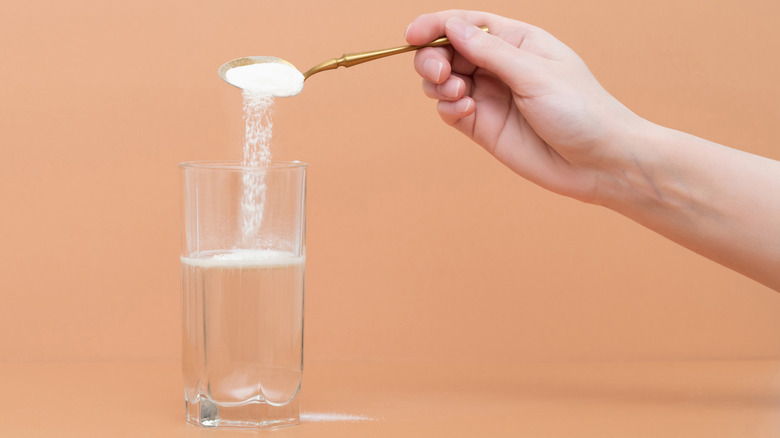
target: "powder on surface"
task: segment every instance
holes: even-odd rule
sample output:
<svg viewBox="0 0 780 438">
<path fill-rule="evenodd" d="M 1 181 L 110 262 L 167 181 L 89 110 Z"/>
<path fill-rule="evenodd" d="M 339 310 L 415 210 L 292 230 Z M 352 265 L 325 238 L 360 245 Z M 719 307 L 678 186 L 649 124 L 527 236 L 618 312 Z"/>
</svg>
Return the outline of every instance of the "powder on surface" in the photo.
<svg viewBox="0 0 780 438">
<path fill-rule="evenodd" d="M 338 413 L 318 413 L 312 412 L 310 413 L 304 412 L 300 414 L 300 420 L 304 422 L 345 422 L 368 421 L 376 421 L 376 418 L 363 416 L 359 415 Z"/>
<path fill-rule="evenodd" d="M 225 72 L 225 78 L 229 83 L 254 94 L 281 97 L 293 96 L 299 94 L 302 90 L 304 82 L 304 77 L 296 68 L 287 64 L 286 63 L 259 63 L 242 66 L 234 67 Z"/>
</svg>

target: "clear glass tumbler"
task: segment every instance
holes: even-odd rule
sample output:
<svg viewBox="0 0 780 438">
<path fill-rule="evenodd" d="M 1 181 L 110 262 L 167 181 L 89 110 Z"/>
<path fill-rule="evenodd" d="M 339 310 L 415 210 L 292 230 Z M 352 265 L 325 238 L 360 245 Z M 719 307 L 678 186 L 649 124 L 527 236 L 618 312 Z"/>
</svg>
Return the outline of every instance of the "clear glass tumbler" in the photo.
<svg viewBox="0 0 780 438">
<path fill-rule="evenodd" d="M 190 162 L 180 164 L 182 213 L 181 238 L 182 367 L 187 422 L 206 427 L 258 428 L 298 424 L 299 420 L 299 394 L 302 372 L 305 235 L 305 190 L 306 164 L 297 162 L 277 162 L 264 169 L 251 168 L 228 162 Z"/>
</svg>

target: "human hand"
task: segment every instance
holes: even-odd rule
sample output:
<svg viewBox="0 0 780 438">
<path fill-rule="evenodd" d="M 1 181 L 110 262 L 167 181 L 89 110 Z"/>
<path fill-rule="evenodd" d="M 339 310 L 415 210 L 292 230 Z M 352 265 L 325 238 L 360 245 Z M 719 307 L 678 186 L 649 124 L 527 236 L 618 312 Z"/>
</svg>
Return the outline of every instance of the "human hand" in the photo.
<svg viewBox="0 0 780 438">
<path fill-rule="evenodd" d="M 543 30 L 525 23 L 486 13 L 467 11 L 446 11 L 419 16 L 407 28 L 406 39 L 411 44 L 424 44 L 445 33 L 452 46 L 420 49 L 415 55 L 414 64 L 416 70 L 424 79 L 423 88 L 426 95 L 438 100 L 438 112 L 443 120 L 469 137 L 517 173 L 535 183 L 558 193 L 588 202 L 600 202 L 609 181 L 614 179 L 615 164 L 629 159 L 630 153 L 622 148 L 625 134 L 641 129 L 643 120 L 632 113 L 604 90 L 581 60 L 572 50 Z M 483 25 L 488 25 L 489 35 L 479 29 Z"/>
<path fill-rule="evenodd" d="M 446 33 L 452 46 L 420 49 L 415 55 L 414 68 L 422 76 L 425 95 L 438 100 L 438 111 L 443 120 L 471 138 L 518 174 L 557 193 L 610 208 L 692 250 L 780 291 L 780 161 L 754 155 L 648 122 L 632 113 L 603 89 L 579 57 L 572 50 L 546 32 L 531 25 L 482 12 L 447 11 L 419 16 L 407 29 L 407 42 L 418 46 Z M 488 25 L 489 35 L 475 26 Z"/>
</svg>

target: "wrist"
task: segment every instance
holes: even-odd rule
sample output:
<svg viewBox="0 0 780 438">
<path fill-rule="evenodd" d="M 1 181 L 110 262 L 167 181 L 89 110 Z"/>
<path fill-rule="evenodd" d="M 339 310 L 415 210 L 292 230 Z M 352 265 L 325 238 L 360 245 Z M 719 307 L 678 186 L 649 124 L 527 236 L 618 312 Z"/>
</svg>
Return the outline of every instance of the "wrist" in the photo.
<svg viewBox="0 0 780 438">
<path fill-rule="evenodd" d="M 650 205 L 656 205 L 663 200 L 655 178 L 658 174 L 653 170 L 658 168 L 658 164 L 663 162 L 663 147 L 658 147 L 667 143 L 662 137 L 668 136 L 670 131 L 638 116 L 632 114 L 614 125 L 614 130 L 606 147 L 610 158 L 604 161 L 599 179 L 598 190 L 593 202 L 624 214 L 629 209 Z"/>
</svg>

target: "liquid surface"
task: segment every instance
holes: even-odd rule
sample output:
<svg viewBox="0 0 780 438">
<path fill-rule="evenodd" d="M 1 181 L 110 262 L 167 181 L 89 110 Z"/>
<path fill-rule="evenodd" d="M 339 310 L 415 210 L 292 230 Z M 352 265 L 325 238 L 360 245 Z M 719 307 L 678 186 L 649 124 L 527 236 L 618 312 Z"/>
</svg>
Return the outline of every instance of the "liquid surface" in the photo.
<svg viewBox="0 0 780 438">
<path fill-rule="evenodd" d="M 188 265 L 204 267 L 205 268 L 211 267 L 236 268 L 264 267 L 268 268 L 295 265 L 304 263 L 304 257 L 285 251 L 244 249 L 237 249 L 229 251 L 211 251 L 203 252 L 197 257 L 181 257 L 181 262 Z"/>
</svg>

